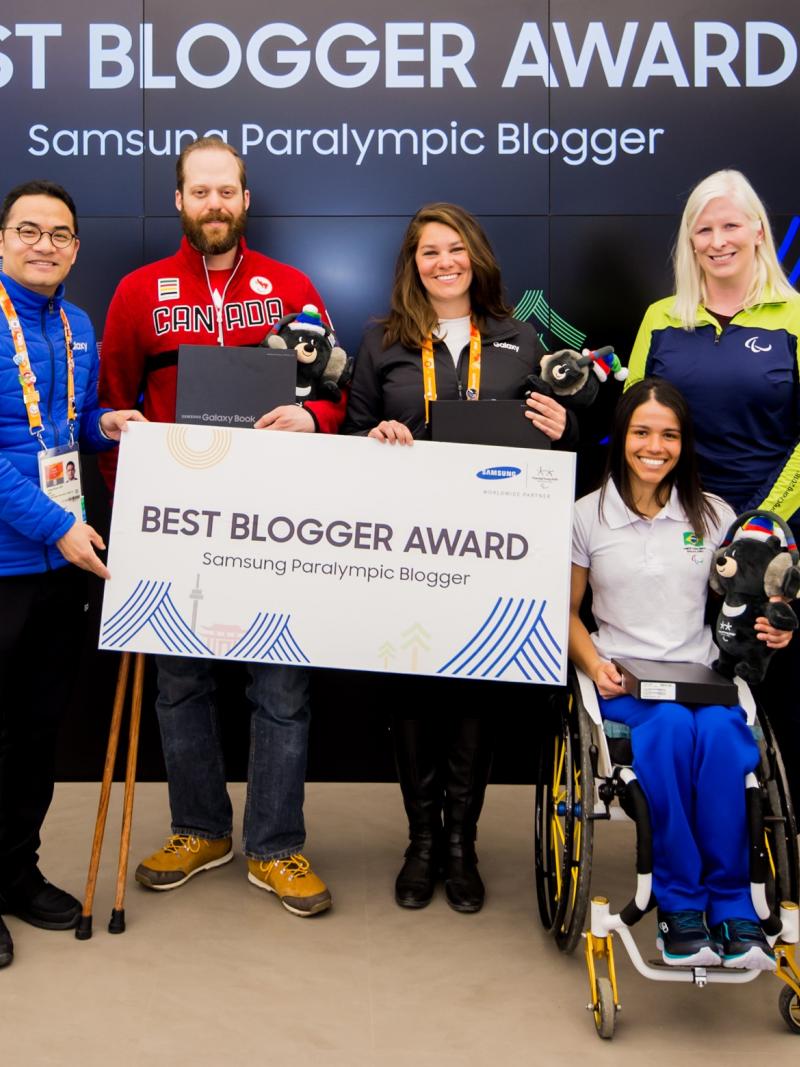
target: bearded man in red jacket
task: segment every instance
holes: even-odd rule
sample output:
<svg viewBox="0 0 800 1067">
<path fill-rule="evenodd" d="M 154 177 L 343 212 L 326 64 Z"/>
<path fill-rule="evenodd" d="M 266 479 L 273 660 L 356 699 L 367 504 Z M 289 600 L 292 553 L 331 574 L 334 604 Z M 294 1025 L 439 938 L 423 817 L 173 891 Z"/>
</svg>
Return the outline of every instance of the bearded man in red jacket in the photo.
<svg viewBox="0 0 800 1067">
<path fill-rule="evenodd" d="M 175 421 L 178 346 L 182 344 L 257 346 L 276 321 L 313 303 L 327 319 L 323 301 L 308 278 L 298 270 L 247 248 L 244 235 L 250 198 L 244 164 L 234 148 L 215 137 L 203 137 L 184 148 L 177 163 L 176 204 L 185 234 L 176 254 L 136 270 L 121 280 L 109 308 L 101 351 L 100 397 L 110 407 L 126 396 L 132 407 L 143 391 L 145 415 L 152 421 Z M 277 664 L 249 664 L 247 695 L 252 704 L 251 743 L 243 844 L 250 883 L 276 894 L 289 912 L 306 917 L 330 908 L 331 895 L 302 853 L 305 841 L 303 806 L 308 733 L 310 676 L 308 669 Z M 213 663 L 200 659 L 157 655 L 158 687 L 157 710 L 168 777 L 172 827 L 164 846 L 137 866 L 136 881 L 153 890 L 177 889 L 195 874 L 232 860 L 232 814 L 217 723 Z M 344 417 L 345 397 L 338 403 L 325 400 L 279 406 L 256 421 L 255 429 L 335 433 Z"/>
</svg>

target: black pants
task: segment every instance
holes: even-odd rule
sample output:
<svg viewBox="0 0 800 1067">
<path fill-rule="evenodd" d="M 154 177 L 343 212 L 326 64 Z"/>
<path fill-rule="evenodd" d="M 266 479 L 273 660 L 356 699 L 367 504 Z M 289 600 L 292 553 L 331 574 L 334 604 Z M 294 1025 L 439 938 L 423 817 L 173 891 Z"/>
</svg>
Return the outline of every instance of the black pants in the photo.
<svg viewBox="0 0 800 1067">
<path fill-rule="evenodd" d="M 48 573 L 0 577 L 0 895 L 10 897 L 35 881 L 40 841 L 40 830 L 53 795 L 55 753 L 58 729 L 69 695 L 77 679 L 85 623 L 86 574 L 71 565 Z"/>
<path fill-rule="evenodd" d="M 398 776 L 408 819 L 411 837 L 453 835 L 472 841 L 475 837 L 491 766 L 494 736 L 490 698 L 497 700 L 492 683 L 410 676 L 393 676 L 389 701 Z"/>
</svg>

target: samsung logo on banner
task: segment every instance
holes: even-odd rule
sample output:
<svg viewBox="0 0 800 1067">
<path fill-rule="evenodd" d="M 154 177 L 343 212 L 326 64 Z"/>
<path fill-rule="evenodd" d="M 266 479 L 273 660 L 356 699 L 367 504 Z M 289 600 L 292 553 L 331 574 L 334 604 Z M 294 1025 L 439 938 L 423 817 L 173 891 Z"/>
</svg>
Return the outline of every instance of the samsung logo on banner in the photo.
<svg viewBox="0 0 800 1067">
<path fill-rule="evenodd" d="M 476 476 L 480 479 L 489 480 L 501 480 L 516 477 L 522 473 L 521 468 L 510 466 L 500 466 L 498 467 L 489 467 L 477 472 Z"/>
<path fill-rule="evenodd" d="M 196 88 L 214 90 L 231 83 L 245 70 L 253 81 L 268 89 L 289 89 L 314 72 L 335 88 L 357 89 L 377 79 L 388 89 L 441 89 L 459 84 L 464 90 L 478 87 L 470 65 L 478 52 L 478 41 L 471 27 L 452 21 L 388 21 L 371 28 L 357 22 L 339 22 L 326 27 L 312 40 L 302 28 L 287 22 L 266 23 L 244 36 L 219 23 L 204 22 L 187 27 L 177 39 L 167 44 L 165 27 L 147 21 L 133 30 L 117 23 L 92 21 L 85 27 L 88 38 L 88 88 L 109 91 L 133 85 L 148 90 L 176 90 L 178 77 Z M 718 85 L 763 88 L 786 82 L 797 66 L 797 41 L 791 29 L 772 21 L 747 21 L 741 29 L 720 20 L 697 20 L 691 25 L 692 45 L 678 44 L 668 21 L 629 22 L 608 32 L 601 20 L 583 24 L 523 22 L 506 42 L 502 88 L 513 88 L 526 79 L 539 79 L 544 86 L 583 88 L 590 73 L 601 75 L 608 87 L 644 88 L 654 79 L 680 87 Z M 0 52 L 0 86 L 30 78 L 30 89 L 45 89 L 48 60 L 58 63 L 65 51 L 62 23 L 25 21 L 11 29 L 0 25 L 0 41 L 8 40 L 8 53 Z M 492 53 L 504 50 L 492 39 Z M 210 48 L 216 57 L 208 70 Z M 681 21 L 681 37 L 687 25 Z"/>
</svg>

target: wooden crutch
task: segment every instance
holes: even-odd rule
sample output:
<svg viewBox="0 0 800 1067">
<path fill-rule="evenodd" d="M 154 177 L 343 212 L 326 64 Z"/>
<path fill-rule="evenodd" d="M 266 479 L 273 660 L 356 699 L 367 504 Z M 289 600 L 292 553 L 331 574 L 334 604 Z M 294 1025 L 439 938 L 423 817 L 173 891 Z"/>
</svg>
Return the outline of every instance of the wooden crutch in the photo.
<svg viewBox="0 0 800 1067">
<path fill-rule="evenodd" d="M 123 652 L 120 661 L 96 822 L 91 851 L 83 909 L 76 931 L 76 939 L 86 940 L 92 937 L 92 912 L 117 753 L 129 677 L 131 653 Z M 122 819 L 115 902 L 109 923 L 109 933 L 121 933 L 125 930 L 124 899 L 132 817 L 144 676 L 144 654 L 136 653 L 135 658 Z"/>
</svg>

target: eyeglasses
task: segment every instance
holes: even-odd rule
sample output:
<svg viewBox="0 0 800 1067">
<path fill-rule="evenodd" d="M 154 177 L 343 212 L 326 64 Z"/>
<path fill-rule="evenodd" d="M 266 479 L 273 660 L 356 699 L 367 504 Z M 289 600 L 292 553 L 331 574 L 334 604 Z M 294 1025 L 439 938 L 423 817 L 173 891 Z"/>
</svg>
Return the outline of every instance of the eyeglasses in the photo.
<svg viewBox="0 0 800 1067">
<path fill-rule="evenodd" d="M 34 223 L 25 223 L 19 226 L 3 227 L 4 230 L 14 230 L 18 235 L 20 240 L 26 245 L 33 246 L 37 244 L 43 236 L 49 237 L 54 248 L 61 249 L 69 248 L 77 236 L 65 228 L 55 229 L 51 231 L 44 230 Z"/>
</svg>

